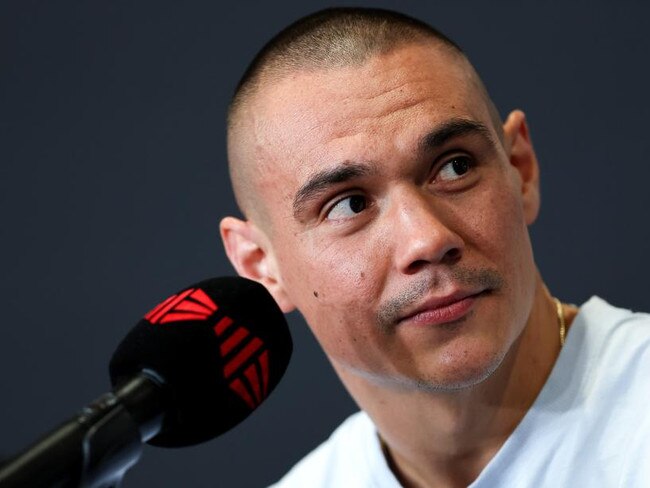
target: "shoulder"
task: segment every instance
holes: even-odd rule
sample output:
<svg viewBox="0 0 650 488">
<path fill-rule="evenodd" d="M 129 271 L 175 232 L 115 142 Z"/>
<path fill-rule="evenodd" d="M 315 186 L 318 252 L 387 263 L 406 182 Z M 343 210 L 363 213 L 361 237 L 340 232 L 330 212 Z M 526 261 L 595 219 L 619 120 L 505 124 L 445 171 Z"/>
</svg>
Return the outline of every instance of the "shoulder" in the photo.
<svg viewBox="0 0 650 488">
<path fill-rule="evenodd" d="M 574 336 L 566 351 L 562 351 L 562 355 L 566 356 L 558 369 L 563 370 L 567 383 L 576 385 L 581 398 L 587 403 L 601 405 L 612 403 L 611 408 L 617 410 L 627 407 L 636 408 L 647 401 L 647 394 L 650 384 L 650 315 L 612 306 L 598 297 L 592 297 L 582 307 L 569 332 Z"/>
<path fill-rule="evenodd" d="M 270 488 L 303 488 L 307 486 L 311 488 L 350 486 L 360 487 L 369 486 L 383 486 L 374 482 L 374 478 L 383 472 L 387 477 L 393 477 L 384 460 L 373 423 L 365 412 L 358 412 L 347 418 L 332 434 L 329 438 L 295 465 L 281 480 Z"/>
<path fill-rule="evenodd" d="M 597 297 L 593 297 L 582 306 L 578 316 L 580 325 L 585 328 L 586 337 L 594 337 L 597 343 L 599 339 L 607 339 L 601 343 L 607 347 L 646 348 L 650 345 L 650 315 L 646 313 L 634 312 L 630 310 L 613 306 L 602 299 Z"/>
</svg>

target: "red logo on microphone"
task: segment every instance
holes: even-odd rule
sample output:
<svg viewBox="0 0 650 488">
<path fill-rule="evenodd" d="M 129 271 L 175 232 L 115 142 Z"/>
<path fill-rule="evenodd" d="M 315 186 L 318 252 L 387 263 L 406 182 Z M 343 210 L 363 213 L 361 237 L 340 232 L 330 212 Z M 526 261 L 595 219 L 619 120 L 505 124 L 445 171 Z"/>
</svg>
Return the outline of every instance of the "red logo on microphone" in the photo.
<svg viewBox="0 0 650 488">
<path fill-rule="evenodd" d="M 226 362 L 223 371 L 224 378 L 229 381 L 229 387 L 252 409 L 256 408 L 266 397 L 268 393 L 269 367 L 269 352 L 260 338 L 251 335 L 245 327 L 235 326 L 231 329 L 233 321 L 230 317 L 224 316 L 214 325 L 213 330 L 220 342 L 220 354 Z M 145 315 L 145 319 L 152 324 L 162 324 L 181 321 L 204 320 L 208 319 L 219 308 L 212 299 L 202 290 L 198 288 L 190 288 L 165 300 Z"/>
<path fill-rule="evenodd" d="M 191 288 L 168 298 L 145 315 L 145 319 L 154 324 L 160 324 L 179 321 L 205 320 L 216 311 L 218 307 L 205 292 L 200 289 Z"/>
<path fill-rule="evenodd" d="M 256 408 L 266 397 L 268 393 L 269 354 L 262 340 L 250 334 L 246 328 L 241 326 L 235 326 L 230 334 L 224 339 L 226 332 L 230 330 L 233 320 L 226 316 L 219 321 L 213 328 L 216 335 L 221 339 L 220 352 L 226 362 L 223 373 L 226 380 L 230 380 L 229 387 L 252 409 Z"/>
</svg>

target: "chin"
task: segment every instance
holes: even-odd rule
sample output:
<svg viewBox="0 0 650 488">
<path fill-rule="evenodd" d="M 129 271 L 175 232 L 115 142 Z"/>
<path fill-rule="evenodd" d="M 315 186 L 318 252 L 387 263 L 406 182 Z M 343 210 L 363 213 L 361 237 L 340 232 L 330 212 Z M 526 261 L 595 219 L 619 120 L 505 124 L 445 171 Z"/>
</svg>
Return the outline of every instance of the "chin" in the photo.
<svg viewBox="0 0 650 488">
<path fill-rule="evenodd" d="M 433 392 L 450 392 L 472 388 L 487 380 L 499 367 L 505 358 L 505 354 L 483 351 L 465 351 L 458 354 L 449 354 L 438 359 L 436 370 L 430 374 L 419 378 L 413 381 L 415 387 L 420 391 Z"/>
</svg>

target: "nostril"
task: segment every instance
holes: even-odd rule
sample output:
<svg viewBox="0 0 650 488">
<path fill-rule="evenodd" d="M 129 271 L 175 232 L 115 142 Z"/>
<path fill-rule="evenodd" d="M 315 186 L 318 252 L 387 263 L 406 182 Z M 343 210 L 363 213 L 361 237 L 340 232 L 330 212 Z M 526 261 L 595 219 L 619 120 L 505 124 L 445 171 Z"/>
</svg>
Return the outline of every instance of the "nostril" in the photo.
<svg viewBox="0 0 650 488">
<path fill-rule="evenodd" d="M 408 274 L 412 274 L 416 273 L 427 266 L 431 263 L 425 260 L 417 260 L 409 264 L 407 271 Z"/>
<path fill-rule="evenodd" d="M 461 252 L 459 248 L 451 248 L 446 252 L 441 261 L 441 263 L 446 264 L 451 264 L 449 265 L 455 264 L 460 260 L 461 256 Z"/>
<path fill-rule="evenodd" d="M 439 264 L 449 265 L 453 265 L 457 264 L 461 260 L 462 252 L 460 248 L 455 247 L 450 249 L 444 254 L 442 258 L 439 262 Z M 416 273 L 432 264 L 432 262 L 428 260 L 424 259 L 419 259 L 410 263 L 406 271 L 408 274 L 412 274 Z"/>
</svg>

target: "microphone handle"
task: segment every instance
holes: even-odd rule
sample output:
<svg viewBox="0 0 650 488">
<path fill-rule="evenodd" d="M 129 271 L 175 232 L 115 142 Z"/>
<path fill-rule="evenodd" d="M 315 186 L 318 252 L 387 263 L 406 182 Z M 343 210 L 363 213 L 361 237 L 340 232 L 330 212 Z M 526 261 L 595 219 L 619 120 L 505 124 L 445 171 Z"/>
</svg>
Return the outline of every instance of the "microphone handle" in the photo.
<svg viewBox="0 0 650 488">
<path fill-rule="evenodd" d="M 0 488 L 106 488 L 119 486 L 124 473 L 139 460 L 143 443 L 159 432 L 162 422 L 164 402 L 162 380 L 153 372 L 143 371 L 113 391 L 105 394 L 84 408 L 78 415 L 61 425 L 11 460 L 0 466 Z"/>
</svg>

